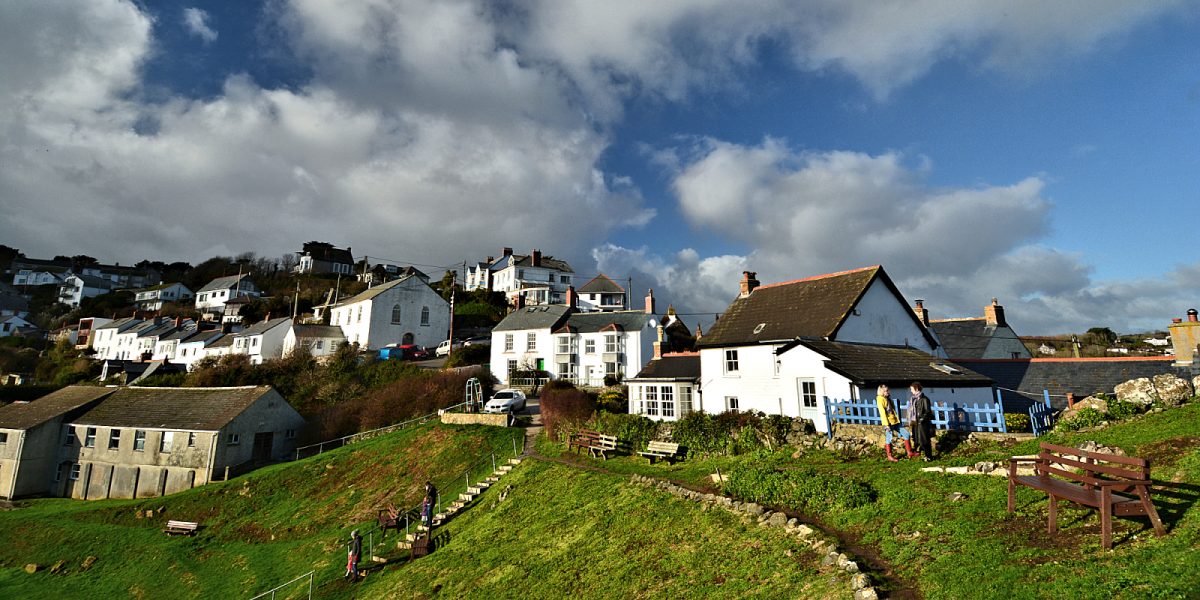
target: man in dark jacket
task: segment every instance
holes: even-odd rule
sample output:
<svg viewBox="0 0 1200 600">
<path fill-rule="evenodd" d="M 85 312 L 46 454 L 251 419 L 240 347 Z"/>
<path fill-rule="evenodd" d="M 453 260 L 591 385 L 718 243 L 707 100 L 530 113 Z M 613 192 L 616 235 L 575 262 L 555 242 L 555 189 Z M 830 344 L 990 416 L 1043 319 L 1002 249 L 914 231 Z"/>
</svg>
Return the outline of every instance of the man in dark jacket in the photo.
<svg viewBox="0 0 1200 600">
<path fill-rule="evenodd" d="M 351 532 L 351 539 L 348 545 L 348 561 L 346 577 L 354 580 L 358 580 L 358 564 L 362 554 L 362 538 L 357 529 Z"/>
<path fill-rule="evenodd" d="M 926 462 L 933 459 L 933 451 L 934 429 L 932 421 L 934 416 L 930 399 L 923 392 L 923 386 L 918 382 L 913 382 L 910 386 L 910 394 L 909 415 L 914 442 L 918 450 L 924 453 Z"/>
</svg>

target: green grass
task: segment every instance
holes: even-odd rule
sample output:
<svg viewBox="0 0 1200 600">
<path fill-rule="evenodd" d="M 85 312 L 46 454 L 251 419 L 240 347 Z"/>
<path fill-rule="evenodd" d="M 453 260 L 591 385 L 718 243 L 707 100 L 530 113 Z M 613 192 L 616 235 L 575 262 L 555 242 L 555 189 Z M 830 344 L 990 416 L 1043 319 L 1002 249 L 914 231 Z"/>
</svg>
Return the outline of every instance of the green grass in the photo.
<svg viewBox="0 0 1200 600">
<path fill-rule="evenodd" d="M 129 597 L 185 598 L 248 597 L 315 568 L 320 581 L 339 578 L 345 565 L 344 541 L 351 529 L 373 523 L 376 509 L 390 502 L 402 507 L 418 503 L 424 481 L 454 478 L 487 449 L 508 443 L 519 431 L 477 426 L 457 427 L 434 424 L 394 433 L 304 460 L 265 468 L 228 482 L 212 484 L 165 498 L 87 502 L 64 499 L 22 501 L 20 508 L 0 514 L 0 597 L 114 598 Z M 204 527 L 195 537 L 168 537 L 160 531 L 168 519 L 199 521 Z M 50 574 L 47 567 L 60 560 L 67 561 L 63 573 Z M 30 576 L 21 569 L 27 563 L 39 563 L 43 570 Z M 162 509 L 153 518 L 137 519 L 138 511 Z M 81 562 L 90 555 L 98 558 L 91 568 L 82 572 Z"/>
<path fill-rule="evenodd" d="M 811 515 L 850 539 L 871 547 L 892 564 L 901 577 L 915 582 L 927 598 L 1200 598 L 1200 453 L 1200 402 L 1094 431 L 1051 435 L 1007 447 L 992 442 L 960 447 L 933 465 L 965 465 L 987 460 L 1004 461 L 1011 455 L 1036 453 L 1039 441 L 1071 445 L 1087 440 L 1124 449 L 1128 454 L 1151 458 L 1153 479 L 1161 483 L 1152 490 L 1152 498 L 1169 531 L 1167 537 L 1155 538 L 1146 518 L 1114 519 L 1114 550 L 1101 550 L 1098 511 L 1060 506 L 1059 535 L 1046 534 L 1047 502 L 1045 494 L 1026 488 L 1018 489 L 1016 514 L 1006 512 L 1007 482 L 1005 477 L 946 475 L 919 471 L 930 464 L 906 460 L 893 464 L 877 456 L 850 461 L 824 451 L 813 451 L 788 462 L 867 481 L 877 493 L 876 502 L 852 510 L 822 509 Z M 708 485 L 708 476 L 718 468 L 727 473 L 752 457 L 718 457 L 652 466 L 638 456 L 623 456 L 604 461 L 582 458 L 578 460 L 620 473 L 636 473 Z M 546 454 L 562 454 L 561 445 L 544 441 L 539 447 Z M 966 495 L 966 500 L 950 501 L 955 491 Z"/>
<path fill-rule="evenodd" d="M 626 477 L 586 471 L 529 459 L 479 500 L 479 504 L 445 526 L 451 541 L 426 558 L 384 569 L 359 584 L 362 597 L 535 598 L 630 598 L 659 597 L 779 598 L 784 597 L 829 598 L 850 596 L 846 576 L 836 579 L 816 571 L 817 557 L 802 552 L 796 540 L 780 530 L 763 528 L 722 510 L 701 511 L 698 505 L 657 490 L 631 485 Z M 507 498 L 498 503 L 499 491 L 511 485 Z"/>
</svg>

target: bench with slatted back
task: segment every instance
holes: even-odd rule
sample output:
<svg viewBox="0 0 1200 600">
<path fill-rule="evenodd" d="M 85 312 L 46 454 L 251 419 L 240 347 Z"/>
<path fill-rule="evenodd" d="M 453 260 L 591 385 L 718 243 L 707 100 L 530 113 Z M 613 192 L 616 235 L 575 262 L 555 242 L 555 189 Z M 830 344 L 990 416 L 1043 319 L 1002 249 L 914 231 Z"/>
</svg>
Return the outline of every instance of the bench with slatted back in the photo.
<svg viewBox="0 0 1200 600">
<path fill-rule="evenodd" d="M 680 446 L 676 443 L 672 443 L 656 441 L 650 441 L 645 451 L 639 451 L 640 455 L 646 457 L 652 465 L 658 459 L 662 459 L 671 464 L 680 458 Z"/>
<path fill-rule="evenodd" d="M 581 430 L 572 435 L 568 443 L 568 449 L 590 449 L 591 447 L 599 444 L 601 435 L 599 432 L 590 430 Z"/>
<path fill-rule="evenodd" d="M 1061 499 L 1100 510 L 1103 549 L 1111 549 L 1111 522 L 1113 516 L 1148 516 L 1157 535 L 1164 536 L 1165 530 L 1149 496 L 1149 488 L 1151 484 L 1149 461 L 1139 458 L 1121 456 L 1041 443 L 1041 452 L 1035 457 L 1013 457 L 1009 462 L 1008 512 L 1015 510 L 1015 486 L 1021 485 L 1045 492 L 1049 497 L 1048 533 L 1057 533 L 1057 501 Z M 1034 475 L 1017 475 L 1017 466 L 1023 463 L 1033 463 Z"/>
<path fill-rule="evenodd" d="M 162 530 L 169 535 L 194 535 L 199 525 L 195 522 L 168 520 L 167 527 Z"/>
<path fill-rule="evenodd" d="M 620 440 L 615 436 L 600 434 L 595 443 L 588 447 L 589 455 L 593 457 L 598 456 L 606 460 L 608 452 L 628 452 L 627 443 Z"/>
</svg>

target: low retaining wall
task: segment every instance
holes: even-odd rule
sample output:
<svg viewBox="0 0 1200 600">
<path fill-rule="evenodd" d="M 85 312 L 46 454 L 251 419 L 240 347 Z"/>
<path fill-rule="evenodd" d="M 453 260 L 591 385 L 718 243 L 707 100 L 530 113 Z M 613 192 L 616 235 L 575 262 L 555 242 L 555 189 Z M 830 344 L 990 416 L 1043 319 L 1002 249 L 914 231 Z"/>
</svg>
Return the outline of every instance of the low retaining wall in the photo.
<svg viewBox="0 0 1200 600">
<path fill-rule="evenodd" d="M 476 424 L 505 427 L 509 425 L 509 415 L 503 414 L 467 413 L 446 412 L 441 414 L 441 422 L 444 424 L 463 425 Z"/>
</svg>

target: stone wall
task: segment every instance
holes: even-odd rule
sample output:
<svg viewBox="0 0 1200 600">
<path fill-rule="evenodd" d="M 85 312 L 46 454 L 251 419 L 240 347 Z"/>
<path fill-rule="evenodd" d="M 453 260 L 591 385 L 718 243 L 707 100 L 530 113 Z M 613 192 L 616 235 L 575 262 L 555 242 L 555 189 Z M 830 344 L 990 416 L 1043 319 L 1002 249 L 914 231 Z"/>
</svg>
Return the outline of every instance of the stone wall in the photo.
<svg viewBox="0 0 1200 600">
<path fill-rule="evenodd" d="M 509 414 L 466 413 L 446 412 L 441 414 L 441 421 L 443 424 L 464 425 L 475 424 L 505 427 L 509 425 Z"/>
</svg>

